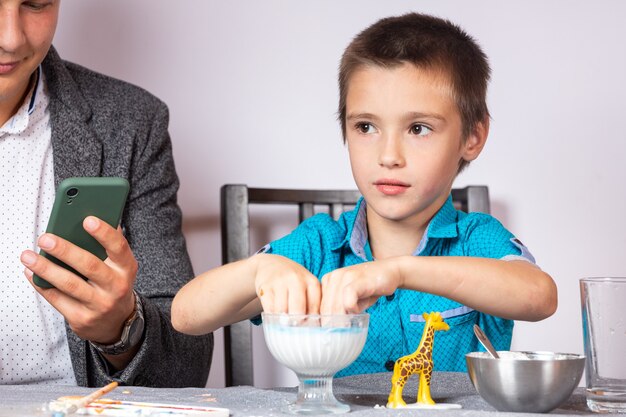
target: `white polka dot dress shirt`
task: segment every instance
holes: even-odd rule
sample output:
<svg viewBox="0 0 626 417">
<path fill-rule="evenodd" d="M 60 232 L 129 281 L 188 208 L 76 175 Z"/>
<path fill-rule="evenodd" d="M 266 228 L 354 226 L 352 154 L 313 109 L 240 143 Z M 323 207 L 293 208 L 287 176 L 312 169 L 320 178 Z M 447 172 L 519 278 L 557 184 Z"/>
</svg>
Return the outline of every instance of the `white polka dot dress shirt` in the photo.
<svg viewBox="0 0 626 417">
<path fill-rule="evenodd" d="M 43 72 L 39 69 L 37 82 L 33 93 L 29 95 L 17 113 L 0 128 L 0 384 L 23 384 L 52 383 L 76 385 L 76 380 L 73 372 L 63 317 L 34 290 L 23 274 L 24 268 L 20 261 L 20 253 L 26 249 L 38 251 L 36 240 L 45 230 L 54 198 L 54 176 L 48 101 Z"/>
</svg>

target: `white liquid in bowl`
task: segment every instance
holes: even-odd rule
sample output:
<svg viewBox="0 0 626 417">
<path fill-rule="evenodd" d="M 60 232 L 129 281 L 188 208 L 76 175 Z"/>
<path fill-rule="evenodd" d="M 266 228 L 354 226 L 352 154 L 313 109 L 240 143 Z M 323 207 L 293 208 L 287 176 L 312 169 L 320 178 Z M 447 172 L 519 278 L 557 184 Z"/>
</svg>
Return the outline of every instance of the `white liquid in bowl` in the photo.
<svg viewBox="0 0 626 417">
<path fill-rule="evenodd" d="M 365 343 L 367 335 L 367 327 L 295 327 L 264 323 L 264 332 L 267 345 L 270 351 L 277 360 L 300 375 L 322 376 L 327 375 L 331 376 L 351 363 L 358 357 Z"/>
</svg>

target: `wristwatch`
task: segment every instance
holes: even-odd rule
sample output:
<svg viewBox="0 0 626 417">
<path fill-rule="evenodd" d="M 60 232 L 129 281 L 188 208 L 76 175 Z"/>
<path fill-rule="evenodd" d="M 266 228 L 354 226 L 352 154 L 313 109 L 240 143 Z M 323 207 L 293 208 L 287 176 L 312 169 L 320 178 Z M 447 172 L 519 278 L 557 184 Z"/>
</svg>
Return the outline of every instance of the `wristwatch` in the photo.
<svg viewBox="0 0 626 417">
<path fill-rule="evenodd" d="M 90 341 L 90 344 L 101 353 L 111 355 L 118 355 L 126 352 L 140 343 L 143 335 L 145 322 L 142 303 L 140 298 L 137 293 L 133 290 L 135 298 L 135 307 L 133 312 L 124 324 L 120 340 L 112 344 L 106 345 Z"/>
</svg>

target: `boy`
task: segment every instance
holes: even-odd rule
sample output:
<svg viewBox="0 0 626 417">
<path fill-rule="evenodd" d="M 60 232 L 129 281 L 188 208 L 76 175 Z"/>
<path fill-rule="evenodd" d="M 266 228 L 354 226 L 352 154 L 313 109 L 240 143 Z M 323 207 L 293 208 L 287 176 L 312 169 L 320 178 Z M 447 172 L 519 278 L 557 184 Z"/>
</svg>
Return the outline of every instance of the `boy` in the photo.
<svg viewBox="0 0 626 417">
<path fill-rule="evenodd" d="M 540 320 L 554 314 L 558 295 L 552 278 L 534 265 L 532 256 L 497 220 L 486 214 L 457 212 L 452 205 L 450 193 L 454 178 L 468 163 L 478 157 L 486 141 L 489 126 L 486 93 L 490 70 L 485 55 L 469 36 L 452 23 L 434 17 L 413 13 L 381 20 L 358 35 L 347 48 L 342 58 L 339 77 L 340 96 L 339 111 L 344 140 L 348 147 L 353 175 L 363 198 L 352 212 L 346 213 L 336 222 L 326 215 L 318 215 L 302 223 L 293 233 L 266 246 L 265 253 L 203 273 L 184 287 L 174 299 L 172 319 L 175 328 L 185 333 L 202 334 L 240 320 L 257 316 L 261 311 L 295 313 L 354 313 L 366 310 L 370 313 L 369 338 L 358 360 L 337 375 L 391 371 L 396 358 L 412 352 L 419 343 L 423 326 L 422 312 L 441 311 L 451 330 L 438 333 L 434 351 L 436 370 L 465 371 L 464 353 L 479 349 L 471 327 L 479 323 L 499 350 L 509 349 L 514 320 Z"/>
</svg>

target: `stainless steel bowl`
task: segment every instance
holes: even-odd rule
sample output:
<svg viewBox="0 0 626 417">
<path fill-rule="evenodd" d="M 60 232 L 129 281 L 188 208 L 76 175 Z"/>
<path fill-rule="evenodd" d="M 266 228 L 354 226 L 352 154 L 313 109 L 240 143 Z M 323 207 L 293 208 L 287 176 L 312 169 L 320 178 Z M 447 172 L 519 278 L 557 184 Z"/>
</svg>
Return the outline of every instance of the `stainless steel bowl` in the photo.
<svg viewBox="0 0 626 417">
<path fill-rule="evenodd" d="M 466 355 L 466 359 L 469 376 L 474 386 L 483 399 L 499 411 L 544 413 L 556 408 L 569 398 L 573 391 L 577 387 L 583 372 L 585 364 L 585 355 L 545 352 L 521 352 L 499 351 L 500 359 L 494 359 L 488 352 L 473 352 Z"/>
</svg>

